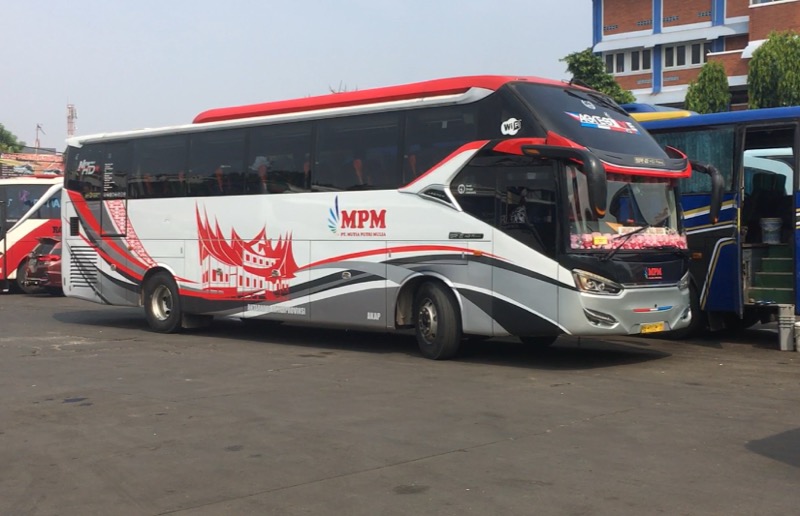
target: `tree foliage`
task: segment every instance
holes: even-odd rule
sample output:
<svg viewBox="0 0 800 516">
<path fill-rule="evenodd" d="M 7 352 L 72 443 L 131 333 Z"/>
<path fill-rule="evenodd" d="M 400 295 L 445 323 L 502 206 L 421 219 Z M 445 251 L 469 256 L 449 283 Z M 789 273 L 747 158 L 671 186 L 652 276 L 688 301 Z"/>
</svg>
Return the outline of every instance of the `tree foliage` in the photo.
<svg viewBox="0 0 800 516">
<path fill-rule="evenodd" d="M 696 80 L 691 82 L 688 88 L 685 100 L 686 109 L 700 113 L 712 113 L 728 111 L 731 97 L 727 75 L 723 63 L 716 61 L 708 61 L 702 68 Z"/>
<path fill-rule="evenodd" d="M 754 53 L 749 65 L 748 80 L 748 90 L 750 108 L 780 107 L 800 104 L 800 34 L 794 31 L 777 32 L 773 31 L 768 38 Z"/>
<path fill-rule="evenodd" d="M 14 134 L 4 128 L 3 124 L 0 124 L 0 152 L 5 153 L 15 153 L 21 151 L 25 144 L 24 142 L 19 141 Z"/>
<path fill-rule="evenodd" d="M 571 53 L 560 60 L 567 63 L 567 71 L 572 74 L 573 80 L 611 96 L 617 103 L 630 103 L 636 100 L 633 94 L 629 91 L 624 89 L 615 81 L 614 77 L 605 70 L 605 65 L 602 59 L 593 53 L 591 47 L 583 51 Z"/>
</svg>

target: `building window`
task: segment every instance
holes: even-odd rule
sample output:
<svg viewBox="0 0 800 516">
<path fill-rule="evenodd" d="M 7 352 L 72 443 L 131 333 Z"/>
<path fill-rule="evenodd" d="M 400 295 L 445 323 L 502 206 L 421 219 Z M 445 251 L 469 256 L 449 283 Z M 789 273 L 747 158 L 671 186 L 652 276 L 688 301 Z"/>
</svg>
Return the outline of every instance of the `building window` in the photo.
<svg viewBox="0 0 800 516">
<path fill-rule="evenodd" d="M 750 5 L 755 5 L 769 3 L 776 1 L 780 1 L 778 0 L 750 0 Z"/>
<path fill-rule="evenodd" d="M 651 49 L 640 49 L 622 53 L 613 53 L 605 54 L 604 59 L 606 72 L 613 74 L 623 74 L 627 72 L 638 72 L 651 70 Z"/>
<path fill-rule="evenodd" d="M 680 45 L 676 47 L 675 55 L 676 53 L 676 66 L 686 66 L 686 45 Z"/>
<path fill-rule="evenodd" d="M 674 58 L 674 54 L 675 50 L 674 47 L 664 47 L 664 57 L 665 55 L 664 64 L 665 68 L 675 67 Z"/>
<path fill-rule="evenodd" d="M 707 61 L 707 55 L 711 50 L 711 42 L 696 42 L 692 43 L 664 47 L 664 68 L 672 68 L 692 66 L 699 66 L 703 64 Z"/>
<path fill-rule="evenodd" d="M 679 20 L 679 16 L 675 15 L 677 16 L 672 16 L 664 17 L 663 19 L 663 23 L 667 23 L 677 21 Z"/>
</svg>

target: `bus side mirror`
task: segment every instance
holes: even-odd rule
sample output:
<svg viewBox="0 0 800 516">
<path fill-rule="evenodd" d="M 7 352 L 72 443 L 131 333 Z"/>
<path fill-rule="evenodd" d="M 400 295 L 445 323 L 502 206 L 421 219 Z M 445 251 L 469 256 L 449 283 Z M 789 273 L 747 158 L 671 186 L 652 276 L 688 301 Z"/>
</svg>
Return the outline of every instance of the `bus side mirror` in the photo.
<svg viewBox="0 0 800 516">
<path fill-rule="evenodd" d="M 590 208 L 597 217 L 604 217 L 607 207 L 607 183 L 605 169 L 600 160 L 587 150 L 578 148 L 558 146 L 538 145 L 523 145 L 522 150 L 525 155 L 568 161 L 572 160 L 581 162 L 583 166 L 581 172 L 585 175 L 587 180 Z"/>
<path fill-rule="evenodd" d="M 691 160 L 692 169 L 709 176 L 711 181 L 711 200 L 709 210 L 709 219 L 711 224 L 716 224 L 719 218 L 724 190 L 724 179 L 718 169 L 710 164 L 702 164 Z"/>
</svg>

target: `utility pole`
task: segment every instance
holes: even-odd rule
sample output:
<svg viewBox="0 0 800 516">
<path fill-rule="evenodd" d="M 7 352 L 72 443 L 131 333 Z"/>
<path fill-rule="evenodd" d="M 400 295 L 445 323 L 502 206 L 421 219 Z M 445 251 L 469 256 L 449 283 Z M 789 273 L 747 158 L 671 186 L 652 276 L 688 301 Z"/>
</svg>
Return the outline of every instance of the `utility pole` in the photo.
<svg viewBox="0 0 800 516">
<path fill-rule="evenodd" d="M 37 123 L 36 128 L 36 132 L 35 145 L 37 155 L 40 147 L 40 142 L 39 133 L 46 134 L 43 129 L 41 124 Z"/>
</svg>

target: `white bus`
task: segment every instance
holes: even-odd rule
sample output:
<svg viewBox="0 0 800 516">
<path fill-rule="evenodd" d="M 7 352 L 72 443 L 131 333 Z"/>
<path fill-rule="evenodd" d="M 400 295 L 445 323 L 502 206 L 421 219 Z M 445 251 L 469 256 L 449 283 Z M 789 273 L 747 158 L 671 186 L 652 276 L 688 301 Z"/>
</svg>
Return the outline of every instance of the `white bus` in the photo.
<svg viewBox="0 0 800 516">
<path fill-rule="evenodd" d="M 61 192 L 64 181 L 63 177 L 54 175 L 38 176 L 30 176 L 0 178 L 0 288 L 5 291 L 15 288 L 24 292 L 34 292 L 36 288 L 26 285 L 25 274 L 28 255 L 39 242 L 40 237 L 60 238 L 61 229 Z"/>
<path fill-rule="evenodd" d="M 68 141 L 63 214 L 64 234 L 63 270 L 65 295 L 113 305 L 142 306 L 151 329 L 165 333 L 205 324 L 213 317 L 250 318 L 362 330 L 414 329 L 422 355 L 440 360 L 455 355 L 464 336 L 517 336 L 524 341 L 546 346 L 562 334 L 603 336 L 676 330 L 690 323 L 686 245 L 675 189 L 677 179 L 692 173 L 687 158 L 676 150 L 662 148 L 607 96 L 559 81 L 480 75 L 207 111 L 189 125 L 74 138 Z"/>
</svg>

